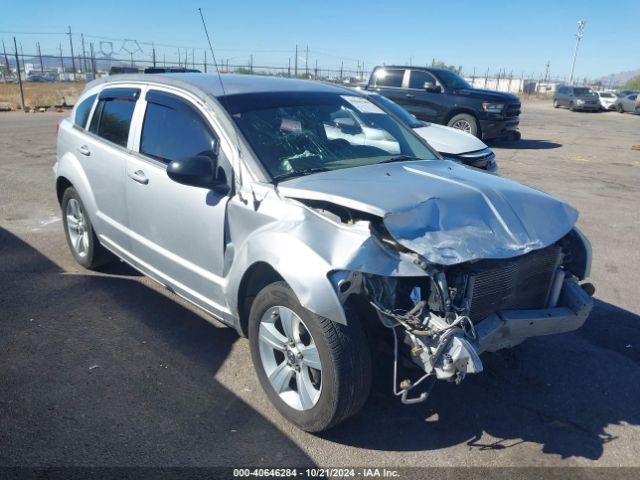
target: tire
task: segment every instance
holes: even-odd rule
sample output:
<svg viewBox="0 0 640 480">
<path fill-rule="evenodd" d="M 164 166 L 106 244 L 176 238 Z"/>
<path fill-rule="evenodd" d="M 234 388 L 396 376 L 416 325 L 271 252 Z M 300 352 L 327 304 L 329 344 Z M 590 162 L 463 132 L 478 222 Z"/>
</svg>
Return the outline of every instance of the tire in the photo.
<svg viewBox="0 0 640 480">
<path fill-rule="evenodd" d="M 95 233 L 83 203 L 77 191 L 72 187 L 68 187 L 64 192 L 61 203 L 63 224 L 66 238 L 70 251 L 77 262 L 82 266 L 88 269 L 94 269 L 109 262 L 113 257 L 100 243 Z M 74 221 L 79 226 L 74 228 Z"/>
<path fill-rule="evenodd" d="M 623 108 L 622 104 L 617 104 L 616 108 L 619 113 L 624 113 L 624 106 Z"/>
<path fill-rule="evenodd" d="M 574 102 L 570 102 L 569 105 L 569 107 L 570 111 L 574 112 L 576 111 L 575 107 Z"/>
<path fill-rule="evenodd" d="M 467 132 L 477 137 L 479 137 L 480 130 L 476 119 L 473 115 L 462 113 L 454 116 L 450 119 L 447 125 L 450 127 L 456 128 Z"/>
<path fill-rule="evenodd" d="M 252 304 L 249 316 L 249 338 L 252 360 L 262 387 L 270 400 L 283 417 L 305 431 L 318 432 L 326 430 L 344 421 L 359 411 L 368 398 L 371 385 L 372 373 L 370 349 L 360 324 L 355 318 L 344 325 L 316 315 L 302 307 L 294 293 L 285 281 L 278 281 L 267 286 L 259 292 Z M 298 337 L 285 334 L 284 324 L 290 325 L 289 331 L 298 331 Z M 308 386 L 302 390 L 310 395 L 300 395 L 299 381 Z M 320 370 L 310 367 L 309 363 L 316 365 L 319 360 Z M 314 349 L 316 354 L 308 356 L 305 352 Z M 284 345 L 284 351 L 274 348 L 275 343 L 280 347 Z M 300 363 L 289 366 L 292 358 Z M 294 338 L 287 346 L 288 338 Z"/>
<path fill-rule="evenodd" d="M 553 108 L 557 108 L 555 109 L 559 108 L 559 105 L 557 99 L 554 99 L 553 102 Z"/>
</svg>

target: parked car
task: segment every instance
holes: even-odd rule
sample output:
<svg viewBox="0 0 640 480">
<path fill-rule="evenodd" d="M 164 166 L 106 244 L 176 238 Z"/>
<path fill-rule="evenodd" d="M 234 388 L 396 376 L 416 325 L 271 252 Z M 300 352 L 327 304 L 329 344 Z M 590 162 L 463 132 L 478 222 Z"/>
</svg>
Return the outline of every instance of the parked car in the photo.
<svg viewBox="0 0 640 480">
<path fill-rule="evenodd" d="M 562 86 L 555 91 L 553 98 L 553 104 L 554 108 L 567 107 L 572 111 L 576 111 L 580 110 L 587 111 L 596 111 L 600 110 L 600 103 L 598 95 L 589 88 L 584 87 Z"/>
<path fill-rule="evenodd" d="M 518 128 L 521 105 L 519 98 L 513 94 L 472 88 L 462 77 L 449 70 L 436 68 L 392 66 L 379 67 L 374 69 L 370 77 L 367 89 L 381 94 L 398 104 L 421 120 L 457 128 L 483 139 L 505 138 L 520 139 Z"/>
<path fill-rule="evenodd" d="M 403 108 L 394 102 L 383 96 L 375 93 L 368 93 L 367 98 L 388 113 L 395 116 L 421 136 L 432 147 L 444 157 L 467 165 L 494 173 L 498 173 L 498 165 L 496 161 L 494 152 L 478 138 L 466 132 L 454 128 L 421 121 L 417 119 Z"/>
<path fill-rule="evenodd" d="M 615 110 L 615 104 L 617 99 L 617 95 L 612 92 L 597 92 L 598 98 L 599 98 L 600 108 L 603 110 Z"/>
<path fill-rule="evenodd" d="M 636 99 L 636 103 L 635 107 L 636 113 L 640 113 L 640 95 L 637 95 Z"/>
<path fill-rule="evenodd" d="M 619 113 L 630 112 L 635 112 L 636 108 L 636 105 L 639 94 L 635 93 L 631 93 L 633 94 L 618 97 L 615 104 L 615 108 Z"/>
<path fill-rule="evenodd" d="M 202 310 L 209 320 L 218 319 L 248 337 L 253 363 L 265 394 L 285 418 L 307 431 L 323 431 L 355 414 L 366 401 L 374 372 L 370 355 L 384 358 L 379 342 L 390 343 L 395 367 L 401 354 L 423 371 L 420 377 L 459 382 L 483 369 L 479 353 L 515 346 L 529 337 L 579 329 L 592 309 L 592 286 L 580 283 L 589 275 L 591 252 L 588 241 L 575 226 L 578 212 L 563 201 L 515 182 L 439 158 L 417 133 L 357 92 L 316 82 L 246 75 L 180 74 L 106 76 L 87 85 L 70 116 L 60 121 L 54 177 L 70 254 L 84 267 L 95 268 L 115 255 Z M 354 117 L 376 112 L 368 121 L 371 134 L 386 141 L 368 145 L 326 135 L 344 110 Z M 426 399 L 426 391 L 413 398 L 422 380 L 403 381 L 392 388 L 405 404 Z"/>
</svg>

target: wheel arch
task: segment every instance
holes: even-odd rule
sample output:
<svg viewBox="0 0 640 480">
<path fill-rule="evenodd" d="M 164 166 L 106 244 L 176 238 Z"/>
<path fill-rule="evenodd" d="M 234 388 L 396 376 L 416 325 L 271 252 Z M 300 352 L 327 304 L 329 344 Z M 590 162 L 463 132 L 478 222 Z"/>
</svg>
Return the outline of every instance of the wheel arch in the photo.
<svg viewBox="0 0 640 480">
<path fill-rule="evenodd" d="M 240 282 L 237 294 L 237 301 L 239 320 L 237 324 L 237 329 L 240 335 L 245 337 L 248 336 L 248 324 L 250 308 L 254 298 L 263 288 L 272 283 L 284 280 L 280 274 L 268 263 L 263 261 L 258 261 L 251 265 L 244 274 Z"/>
</svg>

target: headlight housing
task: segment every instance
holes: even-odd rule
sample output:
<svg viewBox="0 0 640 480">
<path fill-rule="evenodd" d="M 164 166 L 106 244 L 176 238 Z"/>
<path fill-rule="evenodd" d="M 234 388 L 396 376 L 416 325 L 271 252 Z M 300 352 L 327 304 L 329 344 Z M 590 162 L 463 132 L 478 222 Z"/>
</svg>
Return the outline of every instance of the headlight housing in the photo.
<svg viewBox="0 0 640 480">
<path fill-rule="evenodd" d="M 581 99 L 577 99 L 576 102 L 579 105 L 581 105 L 585 103 L 585 101 Z"/>
<path fill-rule="evenodd" d="M 501 113 L 504 107 L 504 104 L 496 103 L 483 102 L 482 105 L 484 111 L 492 113 Z"/>
</svg>

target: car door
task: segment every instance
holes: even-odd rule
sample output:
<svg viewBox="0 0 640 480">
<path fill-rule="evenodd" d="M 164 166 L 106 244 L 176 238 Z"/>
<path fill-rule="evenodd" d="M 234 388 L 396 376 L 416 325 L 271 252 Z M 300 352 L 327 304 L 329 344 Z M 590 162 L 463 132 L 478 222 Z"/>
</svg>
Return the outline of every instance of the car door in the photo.
<svg viewBox="0 0 640 480">
<path fill-rule="evenodd" d="M 632 112 L 634 111 L 637 95 L 638 94 L 633 94 L 624 98 L 623 103 L 624 111 L 628 111 Z"/>
<path fill-rule="evenodd" d="M 78 147 L 83 167 L 96 202 L 95 229 L 100 241 L 108 247 L 121 253 L 127 253 L 130 247 L 127 233 L 128 219 L 124 179 L 126 162 L 131 147 L 130 128 L 136 103 L 140 93 L 140 88 L 118 87 L 120 88 L 105 88 L 100 92 L 89 124 L 88 133 L 84 135 Z"/>
<path fill-rule="evenodd" d="M 228 196 L 212 190 L 179 184 L 169 178 L 165 170 L 169 162 L 200 155 L 217 155 L 219 164 L 224 166 L 225 175 L 230 179 L 232 173 L 224 151 L 230 151 L 229 144 L 223 149 L 206 112 L 195 104 L 196 100 L 184 95 L 151 88 L 146 91 L 137 111 L 136 154 L 128 159 L 126 167 L 126 189 L 132 250 L 135 262 L 143 271 L 199 306 L 219 317 L 225 318 L 229 313 L 223 294 L 223 275 L 225 240 L 225 221 Z"/>
<path fill-rule="evenodd" d="M 407 103 L 411 103 L 414 107 L 412 112 L 418 119 L 436 123 L 444 123 L 446 111 L 444 94 L 442 90 L 442 86 L 438 84 L 436 78 L 428 72 L 420 70 L 411 70 L 409 78 L 407 91 L 405 95 Z M 426 84 L 433 85 L 434 89 L 440 87 L 440 92 L 428 91 L 425 87 Z"/>
</svg>

